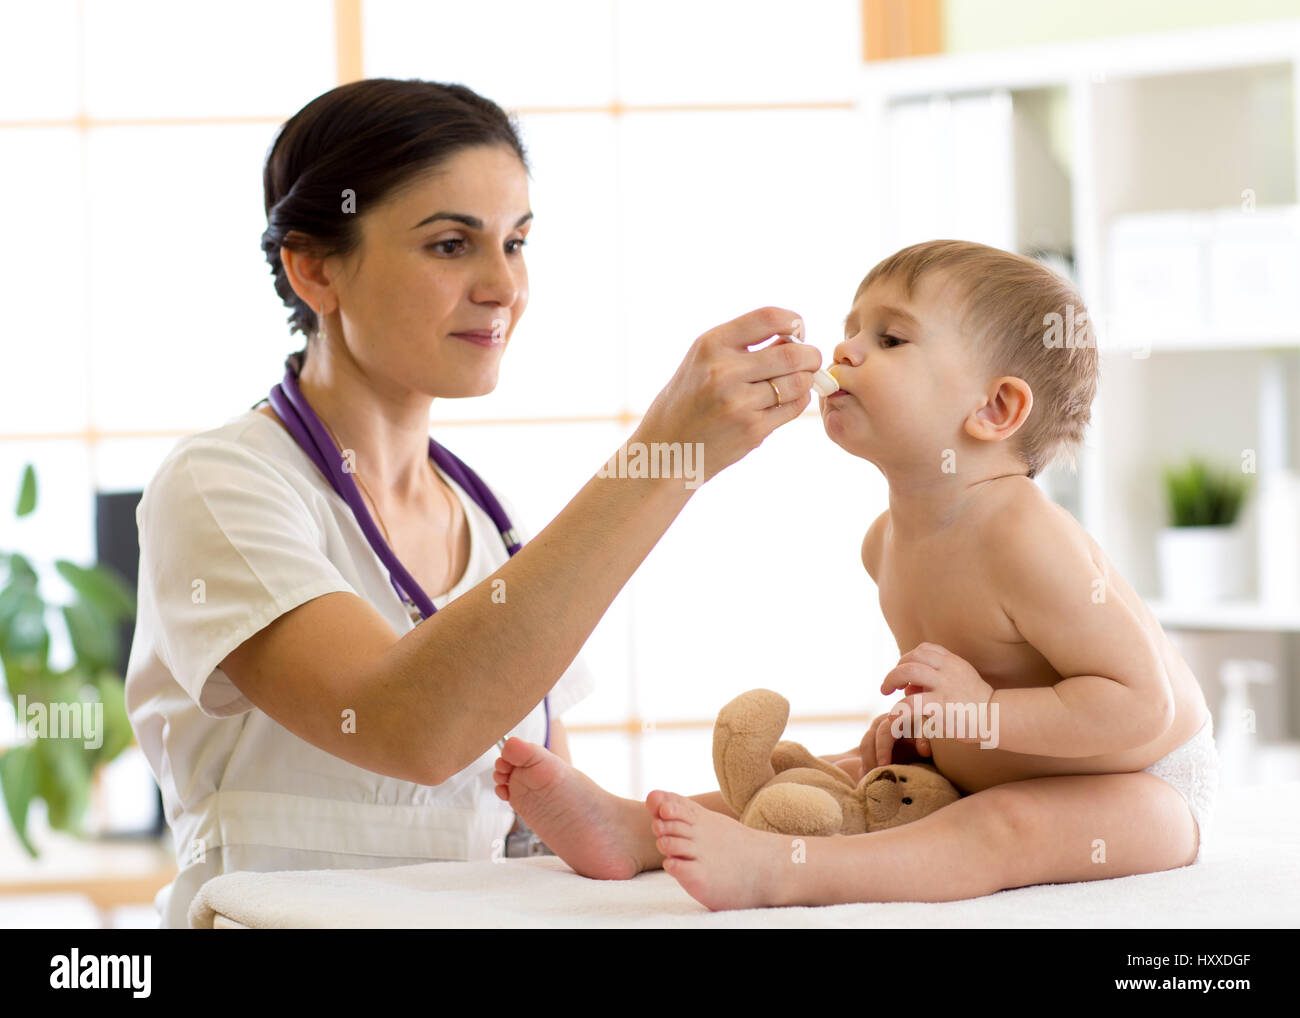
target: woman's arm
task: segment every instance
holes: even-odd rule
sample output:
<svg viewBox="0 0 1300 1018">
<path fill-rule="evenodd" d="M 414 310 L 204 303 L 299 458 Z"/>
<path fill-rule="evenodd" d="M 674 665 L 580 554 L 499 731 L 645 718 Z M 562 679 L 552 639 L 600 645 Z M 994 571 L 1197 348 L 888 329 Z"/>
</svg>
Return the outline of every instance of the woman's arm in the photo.
<svg viewBox="0 0 1300 1018">
<path fill-rule="evenodd" d="M 560 719 L 556 718 L 550 722 L 550 751 L 559 756 L 568 763 L 572 763 L 571 754 L 569 746 L 567 732 Z"/>
<path fill-rule="evenodd" d="M 529 713 L 568 668 L 620 590 L 676 518 L 696 489 L 683 478 L 599 477 L 594 475 L 551 523 L 489 577 L 399 638 L 371 604 L 350 593 L 325 594 L 285 613 L 232 652 L 220 665 L 238 689 L 279 724 L 312 744 L 369 770 L 427 784 L 439 784 L 476 760 Z M 748 347 L 790 329 L 797 315 L 768 307 L 744 316 L 699 337 L 674 377 L 651 406 L 630 440 L 644 445 L 693 443 L 702 453 L 704 482 L 748 453 L 776 428 L 798 416 L 808 405 L 813 373 L 820 365 L 820 353 L 800 343 L 779 343 L 751 352 Z M 775 377 L 784 400 L 778 409 L 768 379 Z"/>
</svg>

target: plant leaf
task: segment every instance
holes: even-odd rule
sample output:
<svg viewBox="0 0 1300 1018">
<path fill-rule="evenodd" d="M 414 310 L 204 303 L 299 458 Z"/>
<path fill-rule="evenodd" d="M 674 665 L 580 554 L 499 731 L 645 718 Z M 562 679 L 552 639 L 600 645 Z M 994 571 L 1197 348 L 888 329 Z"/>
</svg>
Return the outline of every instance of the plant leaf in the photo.
<svg viewBox="0 0 1300 1018">
<path fill-rule="evenodd" d="M 27 838 L 26 824 L 30 803 L 37 793 L 37 765 L 31 745 L 10 746 L 0 757 L 0 781 L 8 814 L 18 839 L 28 853 L 35 859 L 39 853 Z"/>
<path fill-rule="evenodd" d="M 62 611 L 69 635 L 80 666 L 87 672 L 94 672 L 116 665 L 120 644 L 115 622 L 87 601 L 78 601 L 62 607 Z"/>
<path fill-rule="evenodd" d="M 17 517 L 21 518 L 33 512 L 37 503 L 37 490 L 36 479 L 33 465 L 28 463 L 25 468 L 20 486 L 20 490 L 15 513 Z"/>
<path fill-rule="evenodd" d="M 112 570 L 100 565 L 84 568 L 66 560 L 56 560 L 55 565 L 57 571 L 79 595 L 113 621 L 132 617 L 136 608 L 134 596 L 124 581 Z"/>
<path fill-rule="evenodd" d="M 44 738 L 34 742 L 39 762 L 38 777 L 38 790 L 47 805 L 50 827 L 78 836 L 82 835 L 85 810 L 88 804 L 91 775 L 88 753 L 77 739 Z"/>
<path fill-rule="evenodd" d="M 1228 526 L 1235 523 L 1249 485 L 1247 478 L 1238 477 L 1229 469 L 1215 469 L 1202 457 L 1192 457 L 1180 466 L 1164 468 L 1163 477 L 1170 525 L 1176 527 L 1201 526 Z"/>
<path fill-rule="evenodd" d="M 8 586 L 0 596 L 0 650 L 7 672 L 11 661 L 27 667 L 42 667 L 48 656 L 50 637 L 45 622 L 45 603 L 33 587 L 21 584 Z"/>
<path fill-rule="evenodd" d="M 96 677 L 95 684 L 100 694 L 100 699 L 103 704 L 103 721 L 102 744 L 95 753 L 95 763 L 107 763 L 116 758 L 135 738 L 125 706 L 124 683 L 121 677 L 109 671 L 103 671 Z"/>
<path fill-rule="evenodd" d="M 9 555 L 10 583 L 35 590 L 38 585 L 38 575 L 26 558 L 15 551 Z"/>
</svg>

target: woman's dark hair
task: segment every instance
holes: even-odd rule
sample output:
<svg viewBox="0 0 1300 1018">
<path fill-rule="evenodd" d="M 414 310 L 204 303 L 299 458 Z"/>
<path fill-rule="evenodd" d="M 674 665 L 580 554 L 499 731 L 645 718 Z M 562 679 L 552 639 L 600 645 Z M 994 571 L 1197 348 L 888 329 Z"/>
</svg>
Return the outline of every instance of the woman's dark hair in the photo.
<svg viewBox="0 0 1300 1018">
<path fill-rule="evenodd" d="M 515 151 L 527 173 L 528 163 L 515 120 L 494 103 L 464 86 L 426 81 L 372 78 L 341 85 L 315 98 L 283 124 L 268 152 L 264 168 L 264 199 L 268 225 L 260 242 L 273 274 L 275 289 L 290 311 L 290 330 L 309 338 L 319 330 L 318 315 L 292 290 L 279 254 L 282 246 L 324 257 L 350 255 L 362 240 L 357 214 L 379 205 L 415 177 L 435 168 L 463 149 L 480 145 L 505 145 Z M 286 358 L 286 367 L 300 373 L 307 353 L 306 347 Z"/>
</svg>

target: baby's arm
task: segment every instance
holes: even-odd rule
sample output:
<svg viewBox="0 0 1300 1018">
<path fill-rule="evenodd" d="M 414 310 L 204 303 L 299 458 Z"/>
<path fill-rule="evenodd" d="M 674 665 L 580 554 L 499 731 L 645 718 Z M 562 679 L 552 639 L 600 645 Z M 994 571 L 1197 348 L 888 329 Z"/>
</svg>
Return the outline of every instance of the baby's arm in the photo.
<svg viewBox="0 0 1300 1018">
<path fill-rule="evenodd" d="M 1020 633 L 1063 678 L 1051 687 L 997 689 L 990 702 L 997 705 L 997 748 L 1018 753 L 1071 758 L 1091 756 L 1130 749 L 1158 737 L 1173 722 L 1173 692 L 1156 644 L 1136 614 L 1107 583 L 1082 529 L 1068 514 L 1029 496 L 1013 502 L 993 526 L 989 541 L 991 578 L 1002 607 Z"/>
</svg>

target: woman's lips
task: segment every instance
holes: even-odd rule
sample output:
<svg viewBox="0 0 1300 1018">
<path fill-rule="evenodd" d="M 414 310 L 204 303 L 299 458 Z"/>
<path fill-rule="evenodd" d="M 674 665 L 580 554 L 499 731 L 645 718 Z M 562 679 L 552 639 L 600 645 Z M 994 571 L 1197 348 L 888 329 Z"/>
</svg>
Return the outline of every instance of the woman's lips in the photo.
<svg viewBox="0 0 1300 1018">
<path fill-rule="evenodd" d="M 493 332 L 480 330 L 471 332 L 455 333 L 449 335 L 471 342 L 481 346 L 491 347 L 504 345 L 504 338 L 499 339 Z"/>
</svg>

